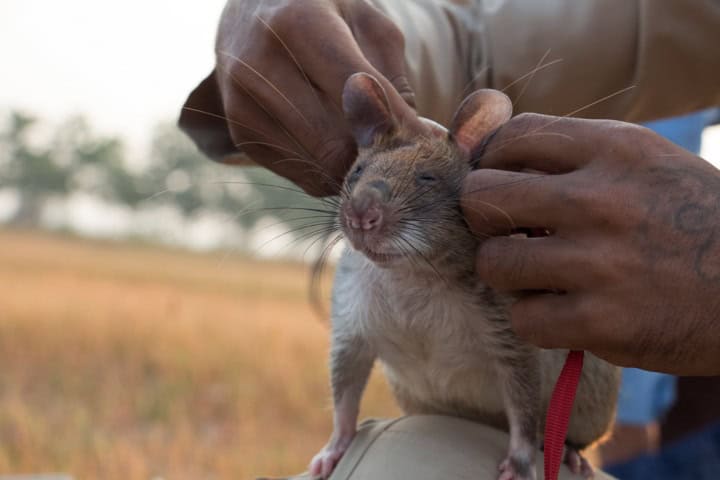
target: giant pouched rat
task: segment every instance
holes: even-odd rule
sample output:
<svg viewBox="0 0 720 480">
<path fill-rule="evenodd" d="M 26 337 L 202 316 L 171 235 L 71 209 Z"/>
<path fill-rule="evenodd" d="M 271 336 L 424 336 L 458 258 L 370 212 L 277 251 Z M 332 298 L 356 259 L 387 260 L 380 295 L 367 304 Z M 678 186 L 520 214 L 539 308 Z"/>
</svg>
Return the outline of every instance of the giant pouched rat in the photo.
<svg viewBox="0 0 720 480">
<path fill-rule="evenodd" d="M 501 480 L 523 480 L 536 478 L 534 462 L 547 403 L 567 352 L 560 350 L 543 350 L 521 341 L 510 328 L 509 307 L 514 298 L 494 292 L 476 278 L 473 259 L 479 242 L 466 225 L 460 209 L 461 184 L 471 169 L 471 156 L 487 135 L 511 117 L 512 104 L 503 93 L 480 89 L 462 102 L 448 131 L 436 124 L 429 124 L 430 135 L 410 132 L 396 121 L 383 88 L 371 75 L 360 73 L 349 78 L 343 93 L 343 107 L 360 152 L 344 183 L 337 220 L 351 247 L 345 250 L 337 267 L 332 297 L 331 379 L 334 402 L 334 431 L 328 444 L 311 460 L 311 474 L 327 477 L 355 435 L 360 398 L 375 360 L 380 360 L 399 406 L 408 414 L 447 414 L 509 428 L 510 442 L 507 457 L 499 466 Z M 618 369 L 588 353 L 569 425 L 566 460 L 574 470 L 589 475 L 593 472 L 578 451 L 601 438 L 612 425 L 619 380 Z"/>
</svg>

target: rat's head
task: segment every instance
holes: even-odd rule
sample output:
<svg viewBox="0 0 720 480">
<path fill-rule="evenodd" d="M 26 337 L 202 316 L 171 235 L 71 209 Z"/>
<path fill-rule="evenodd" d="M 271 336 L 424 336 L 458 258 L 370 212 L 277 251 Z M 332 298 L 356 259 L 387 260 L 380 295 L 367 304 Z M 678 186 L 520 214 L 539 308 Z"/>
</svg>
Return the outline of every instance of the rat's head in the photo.
<svg viewBox="0 0 720 480">
<path fill-rule="evenodd" d="M 339 218 L 344 233 L 354 248 L 380 266 L 395 265 L 401 262 L 419 265 L 450 253 L 459 247 L 474 243 L 462 216 L 459 204 L 462 182 L 471 168 L 470 159 L 488 134 L 510 118 L 512 108 L 509 99 L 502 93 L 490 90 L 481 90 L 469 96 L 461 105 L 456 113 L 449 131 L 430 121 L 425 122 L 425 132 L 401 125 L 394 116 L 385 92 L 380 84 L 369 74 L 360 73 L 352 76 L 346 83 L 343 94 L 343 108 L 359 149 L 358 158 L 347 175 L 343 189 Z"/>
</svg>

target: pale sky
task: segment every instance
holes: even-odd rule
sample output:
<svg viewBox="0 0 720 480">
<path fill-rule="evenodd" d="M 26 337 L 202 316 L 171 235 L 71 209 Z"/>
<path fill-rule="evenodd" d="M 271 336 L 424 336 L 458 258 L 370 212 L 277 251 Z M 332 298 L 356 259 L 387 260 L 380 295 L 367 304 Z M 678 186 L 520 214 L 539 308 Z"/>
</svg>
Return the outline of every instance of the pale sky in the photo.
<svg viewBox="0 0 720 480">
<path fill-rule="evenodd" d="M 225 0 L 127 0 L 119 1 L 97 0 L 0 0 L 0 112 L 14 107 L 57 121 L 73 113 L 87 113 L 101 132 L 127 135 L 135 146 L 140 146 L 155 123 L 160 120 L 175 118 L 187 94 L 210 71 L 213 61 L 213 44 L 216 25 Z"/>
</svg>

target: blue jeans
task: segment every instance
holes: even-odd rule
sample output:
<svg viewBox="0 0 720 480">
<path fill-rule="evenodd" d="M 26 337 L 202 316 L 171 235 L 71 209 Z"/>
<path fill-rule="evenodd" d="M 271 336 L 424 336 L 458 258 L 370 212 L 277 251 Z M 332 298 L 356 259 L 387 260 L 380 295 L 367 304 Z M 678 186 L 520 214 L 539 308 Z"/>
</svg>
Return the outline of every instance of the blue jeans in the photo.
<svg viewBox="0 0 720 480">
<path fill-rule="evenodd" d="M 720 480 L 720 421 L 662 448 L 656 455 L 643 455 L 627 462 L 606 467 L 605 471 L 621 480 L 638 480 L 642 479 L 661 480 Z"/>
</svg>

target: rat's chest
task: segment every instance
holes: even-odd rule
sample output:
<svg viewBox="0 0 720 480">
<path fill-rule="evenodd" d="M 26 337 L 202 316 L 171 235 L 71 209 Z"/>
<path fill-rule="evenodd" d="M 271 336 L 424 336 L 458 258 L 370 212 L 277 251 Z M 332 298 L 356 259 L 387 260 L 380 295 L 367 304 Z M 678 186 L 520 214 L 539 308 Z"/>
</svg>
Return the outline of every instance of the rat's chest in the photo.
<svg viewBox="0 0 720 480">
<path fill-rule="evenodd" d="M 335 326 L 344 331 L 353 331 L 365 338 L 384 362 L 400 356 L 416 360 L 421 363 L 450 360 L 471 353 L 476 356 L 491 348 L 498 331 L 508 328 L 505 306 L 499 304 L 487 291 L 472 278 L 459 281 L 446 280 L 433 276 L 416 274 L 411 271 L 392 271 L 378 268 L 359 254 L 350 251 L 341 259 L 335 281 L 333 295 L 333 313 Z"/>
<path fill-rule="evenodd" d="M 486 392 L 497 392 L 497 361 L 503 348 L 498 340 L 503 338 L 502 332 L 508 329 L 506 308 L 493 299 L 482 286 L 472 283 L 448 282 L 437 279 L 417 278 L 409 272 L 405 274 L 379 269 L 352 252 L 348 252 L 339 264 L 333 294 L 333 327 L 337 338 L 360 336 L 381 362 L 398 399 L 405 398 L 405 404 L 415 403 L 448 407 L 437 412 L 456 411 L 459 404 L 469 403 L 476 409 L 491 411 L 501 410 L 502 402 L 499 396 Z"/>
<path fill-rule="evenodd" d="M 418 283 L 409 278 L 404 280 L 386 277 L 379 279 L 368 295 L 384 297 L 384 301 L 380 300 L 373 303 L 385 306 L 377 315 L 368 315 L 363 318 L 368 339 L 375 349 L 380 359 L 388 365 L 397 365 L 411 362 L 415 365 L 435 369 L 455 369 L 467 364 L 467 355 L 485 356 L 483 352 L 493 355 L 487 350 L 495 328 L 494 322 L 498 315 L 496 307 L 479 302 L 473 286 L 445 284 L 441 282 Z"/>
<path fill-rule="evenodd" d="M 388 295 L 391 299 L 382 315 L 369 315 L 363 319 L 368 340 L 383 365 L 389 381 L 403 408 L 412 412 L 410 405 L 417 404 L 432 406 L 439 412 L 452 411 L 460 414 L 469 415 L 460 405 L 466 402 L 475 410 L 501 411 L 502 401 L 499 395 L 484 393 L 488 391 L 497 392 L 497 363 L 499 351 L 496 343 L 498 326 L 506 324 L 505 318 L 498 306 L 484 303 L 472 288 L 442 284 L 426 285 L 421 288 L 414 284 L 396 280 L 391 282 L 378 281 L 379 289 L 374 289 L 372 295 Z"/>
</svg>

